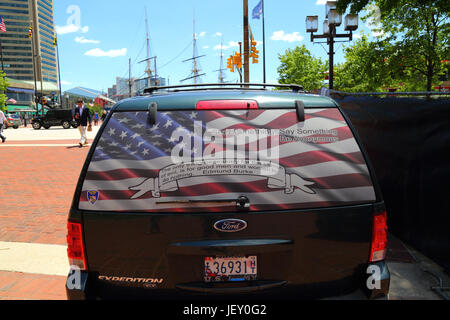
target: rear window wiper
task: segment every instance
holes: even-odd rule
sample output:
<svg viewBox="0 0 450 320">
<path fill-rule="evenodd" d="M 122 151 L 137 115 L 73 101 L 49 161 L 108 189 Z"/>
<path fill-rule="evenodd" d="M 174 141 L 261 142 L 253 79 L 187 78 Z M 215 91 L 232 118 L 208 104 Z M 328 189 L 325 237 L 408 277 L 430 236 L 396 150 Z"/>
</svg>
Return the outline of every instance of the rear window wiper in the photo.
<svg viewBox="0 0 450 320">
<path fill-rule="evenodd" d="M 187 199 L 179 200 L 155 201 L 157 205 L 168 204 L 215 204 L 219 203 L 221 204 L 225 203 L 229 203 L 236 206 L 239 210 L 248 210 L 250 207 L 250 203 L 249 199 L 245 196 L 241 196 L 237 199 L 220 199 L 212 200 L 208 199 L 202 200 L 191 200 Z"/>
</svg>

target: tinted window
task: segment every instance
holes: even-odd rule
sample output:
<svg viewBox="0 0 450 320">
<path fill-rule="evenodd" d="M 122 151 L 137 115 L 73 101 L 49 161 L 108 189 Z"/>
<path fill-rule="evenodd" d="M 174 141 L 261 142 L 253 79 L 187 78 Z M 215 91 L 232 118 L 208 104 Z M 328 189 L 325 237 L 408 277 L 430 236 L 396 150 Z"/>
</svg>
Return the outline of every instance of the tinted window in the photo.
<svg viewBox="0 0 450 320">
<path fill-rule="evenodd" d="M 250 199 L 251 210 L 276 210 L 330 206 L 375 201 L 375 193 L 366 163 L 350 130 L 338 109 L 306 109 L 306 122 L 298 124 L 296 112 L 292 110 L 208 111 L 183 111 L 159 112 L 154 126 L 149 125 L 147 112 L 116 112 L 109 121 L 94 152 L 83 186 L 79 205 L 80 209 L 100 211 L 172 211 L 176 212 L 235 211 L 237 207 L 229 202 L 212 202 L 216 200 L 234 200 L 243 195 Z"/>
</svg>

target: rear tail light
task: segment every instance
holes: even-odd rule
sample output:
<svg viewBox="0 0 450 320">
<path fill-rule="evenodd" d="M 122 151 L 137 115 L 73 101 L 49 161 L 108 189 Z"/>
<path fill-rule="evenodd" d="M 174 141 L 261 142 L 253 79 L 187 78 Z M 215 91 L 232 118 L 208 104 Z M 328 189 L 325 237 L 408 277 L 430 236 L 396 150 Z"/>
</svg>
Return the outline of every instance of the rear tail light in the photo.
<svg viewBox="0 0 450 320">
<path fill-rule="evenodd" d="M 68 253 L 69 262 L 71 266 L 77 266 L 81 270 L 87 270 L 86 258 L 84 248 L 83 236 L 82 229 L 82 225 L 79 223 L 68 222 L 68 228 L 67 241 L 68 247 L 67 251 Z"/>
<path fill-rule="evenodd" d="M 370 256 L 370 262 L 375 262 L 384 260 L 386 256 L 387 248 L 387 234 L 388 230 L 387 223 L 387 215 L 386 211 L 374 214 L 373 223 L 373 229 L 372 242 Z"/>
<path fill-rule="evenodd" d="M 259 107 L 257 102 L 253 100 L 211 100 L 209 101 L 201 101 L 197 103 L 196 109 L 199 110 L 241 110 L 254 109 L 258 109 Z"/>
</svg>

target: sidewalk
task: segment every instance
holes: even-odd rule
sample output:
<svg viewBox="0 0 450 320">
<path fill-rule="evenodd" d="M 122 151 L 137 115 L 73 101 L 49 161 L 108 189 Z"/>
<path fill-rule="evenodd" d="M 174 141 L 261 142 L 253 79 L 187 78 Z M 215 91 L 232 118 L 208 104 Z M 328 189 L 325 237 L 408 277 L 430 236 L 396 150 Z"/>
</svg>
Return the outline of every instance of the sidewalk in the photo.
<svg viewBox="0 0 450 320">
<path fill-rule="evenodd" d="M 61 141 L 59 140 L 80 141 L 80 134 L 78 130 L 73 128 L 69 129 L 64 129 L 61 127 L 53 127 L 47 130 L 43 129 L 39 130 L 34 130 L 30 125 L 26 128 L 22 127 L 18 129 L 13 129 L 11 128 L 3 131 L 3 134 L 6 136 L 7 140 L 6 146 L 9 142 L 22 141 L 30 142 L 33 141 Z M 87 132 L 88 139 L 92 140 L 96 135 L 100 127 L 101 126 L 93 126 L 93 132 Z"/>
<path fill-rule="evenodd" d="M 430 259 L 411 247 L 405 244 L 391 234 L 390 236 L 388 253 L 386 257 L 391 274 L 391 279 L 390 300 L 439 300 L 450 299 L 450 291 L 443 291 L 443 295 L 432 289 L 440 286 L 440 279 L 444 286 L 450 287 L 450 277 L 446 275 L 443 268 Z"/>
</svg>

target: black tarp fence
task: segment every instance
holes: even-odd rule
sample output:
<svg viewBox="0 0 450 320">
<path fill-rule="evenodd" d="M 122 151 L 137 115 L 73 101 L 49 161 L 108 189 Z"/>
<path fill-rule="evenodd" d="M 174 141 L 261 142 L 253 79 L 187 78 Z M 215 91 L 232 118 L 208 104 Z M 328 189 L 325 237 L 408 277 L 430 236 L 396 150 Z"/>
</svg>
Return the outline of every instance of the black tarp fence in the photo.
<svg viewBox="0 0 450 320">
<path fill-rule="evenodd" d="M 429 99 L 411 98 L 400 98 L 356 97 L 348 96 L 343 98 L 335 98 L 354 125 L 371 160 L 383 194 L 388 212 L 390 232 L 415 248 L 445 268 L 446 272 L 450 274 L 450 98 Z"/>
</svg>

